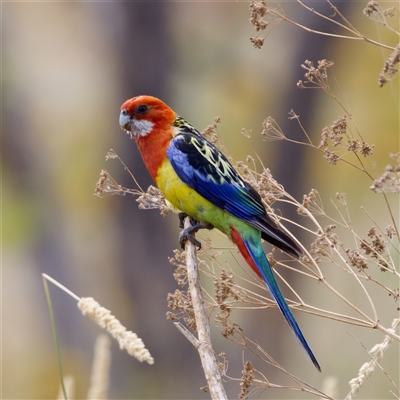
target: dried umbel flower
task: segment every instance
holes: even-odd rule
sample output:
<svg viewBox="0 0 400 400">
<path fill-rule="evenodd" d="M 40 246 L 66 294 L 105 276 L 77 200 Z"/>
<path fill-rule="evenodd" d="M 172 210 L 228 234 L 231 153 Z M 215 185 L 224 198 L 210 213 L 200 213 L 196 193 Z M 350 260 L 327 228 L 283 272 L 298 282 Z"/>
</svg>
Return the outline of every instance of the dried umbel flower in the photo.
<svg viewBox="0 0 400 400">
<path fill-rule="evenodd" d="M 395 227 L 392 225 L 390 225 L 385 228 L 385 232 L 387 236 L 390 239 L 397 235 Z"/>
<path fill-rule="evenodd" d="M 354 153 L 359 153 L 363 155 L 365 157 L 369 156 L 373 154 L 373 150 L 371 149 L 375 146 L 372 145 L 372 146 L 363 141 L 362 144 L 359 140 L 351 139 L 348 141 L 348 145 L 347 150 L 350 151 Z"/>
<path fill-rule="evenodd" d="M 219 361 L 218 366 L 219 371 L 221 375 L 226 375 L 227 370 L 228 366 L 229 362 L 228 364 L 227 356 L 225 352 L 220 352 L 218 355 L 219 358 L 223 360 L 221 361 Z"/>
<path fill-rule="evenodd" d="M 318 147 L 326 149 L 328 145 L 330 140 L 333 146 L 336 147 L 342 143 L 344 135 L 346 135 L 347 124 L 346 121 L 346 116 L 341 116 L 339 119 L 335 120 L 333 124 L 329 127 L 324 127 L 321 136 L 321 142 Z"/>
<path fill-rule="evenodd" d="M 362 142 L 360 149 L 359 147 L 359 152 L 365 157 L 369 156 L 373 154 L 373 150 L 374 145 L 370 145 L 365 142 Z"/>
<path fill-rule="evenodd" d="M 249 390 L 252 384 L 255 379 L 254 367 L 252 365 L 250 361 L 246 361 L 242 373 L 242 377 L 240 385 L 241 387 L 241 392 L 239 395 L 239 399 L 243 400 L 248 398 Z"/>
<path fill-rule="evenodd" d="M 235 300 L 239 300 L 239 296 L 235 289 L 235 282 L 233 274 L 229 274 L 222 268 L 220 279 L 214 279 L 215 291 L 215 299 L 219 307 L 222 309 L 228 307 L 225 303 L 228 298 L 231 297 Z"/>
<path fill-rule="evenodd" d="M 332 67 L 334 64 L 333 62 L 325 59 L 317 61 L 319 66 L 315 67 L 312 61 L 307 60 L 300 66 L 307 71 L 304 76 L 304 80 L 297 83 L 297 87 L 302 88 L 308 88 L 310 84 L 314 85 L 323 89 L 326 90 L 329 88 L 328 73 L 328 68 Z"/>
<path fill-rule="evenodd" d="M 328 159 L 329 164 L 334 165 L 336 165 L 340 158 L 336 153 L 331 151 L 327 149 L 325 149 L 324 152 L 324 157 L 327 161 Z"/>
<path fill-rule="evenodd" d="M 217 130 L 217 126 L 216 124 L 221 122 L 219 117 L 215 117 L 216 123 L 212 125 L 207 126 L 206 128 L 201 131 L 201 135 L 205 137 L 208 141 L 215 145 L 219 143 L 219 138 L 216 131 Z"/>
<path fill-rule="evenodd" d="M 389 156 L 396 161 L 395 165 L 387 165 L 383 174 L 379 179 L 375 180 L 373 184 L 370 188 L 373 192 L 380 193 L 382 192 L 387 193 L 391 192 L 394 193 L 400 193 L 400 153 L 396 153 Z"/>
<path fill-rule="evenodd" d="M 298 208 L 297 211 L 299 215 L 305 215 L 307 214 L 306 209 L 314 215 L 325 215 L 325 211 L 324 211 L 321 199 L 317 190 L 316 189 L 312 189 L 308 195 L 303 195 L 303 201 L 301 207 Z"/>
<path fill-rule="evenodd" d="M 330 127 L 324 127 L 321 136 L 321 144 L 317 147 L 322 148 L 327 147 L 330 139 L 333 146 L 336 147 L 342 143 L 343 138 L 346 133 L 347 128 L 346 115 L 339 117 Z"/>
<path fill-rule="evenodd" d="M 343 206 L 347 206 L 347 200 L 346 195 L 345 193 L 341 193 L 337 192 L 335 198 L 336 196 L 336 198 Z"/>
<path fill-rule="evenodd" d="M 370 18 L 377 22 L 384 22 L 384 17 L 383 10 L 380 4 L 376 1 L 370 1 L 367 3 L 367 7 L 363 10 L 364 15 L 365 15 Z"/>
<path fill-rule="evenodd" d="M 173 320 L 183 318 L 183 319 L 187 326 L 195 332 L 197 332 L 196 321 L 192 302 L 191 297 L 189 292 L 184 292 L 179 290 L 175 290 L 174 294 L 169 293 L 167 298 L 168 302 L 168 307 L 176 311 L 179 311 L 179 313 L 175 313 L 167 312 L 167 318 Z"/>
<path fill-rule="evenodd" d="M 317 262 L 321 260 L 318 256 L 326 257 L 330 259 L 332 258 L 332 248 L 340 244 L 341 244 L 337 235 L 334 231 L 337 226 L 332 224 L 325 227 L 325 232 L 320 231 L 318 237 L 311 245 L 310 254 L 317 256 L 316 259 Z"/>
<path fill-rule="evenodd" d="M 95 195 L 97 197 L 101 197 L 105 195 L 112 195 L 116 194 L 121 195 L 125 195 L 126 192 L 122 186 L 117 183 L 107 171 L 103 169 L 100 173 L 100 177 L 97 183 L 96 182 Z"/>
<path fill-rule="evenodd" d="M 392 17 L 395 15 L 396 9 L 395 7 L 391 7 L 386 9 L 383 9 L 380 3 L 376 1 L 369 1 L 366 7 L 363 11 L 364 15 L 365 15 L 375 21 L 384 25 L 387 25 L 386 17 Z"/>
<path fill-rule="evenodd" d="M 262 130 L 261 134 L 269 139 L 274 140 L 282 140 L 286 139 L 286 138 L 282 130 L 276 122 L 271 116 L 268 116 L 263 122 L 262 126 Z"/>
<path fill-rule="evenodd" d="M 385 61 L 381 74 L 379 75 L 378 82 L 379 87 L 383 86 L 392 79 L 393 79 L 398 72 L 398 68 L 396 68 L 397 64 L 399 64 L 400 60 L 400 42 L 399 42 L 396 47 L 390 55 L 388 59 Z"/>
<path fill-rule="evenodd" d="M 250 37 L 250 40 L 254 47 L 254 48 L 261 49 L 264 43 L 265 38 L 264 38 L 257 36 L 253 36 L 255 37 Z"/>
<path fill-rule="evenodd" d="M 174 257 L 169 257 L 169 262 L 177 267 L 175 270 L 173 275 L 175 279 L 180 287 L 184 287 L 187 283 L 187 270 L 185 262 L 185 258 L 186 256 L 185 251 L 180 251 L 176 249 L 174 251 Z"/>
<path fill-rule="evenodd" d="M 390 254 L 386 239 L 383 235 L 377 232 L 375 227 L 371 227 L 367 232 L 365 237 L 360 240 L 360 251 L 345 249 L 345 253 L 347 254 L 350 265 L 361 271 L 366 269 L 368 262 L 372 262 L 374 264 L 379 266 L 382 272 L 393 271 L 393 269 L 387 260 Z M 397 234 L 394 228 L 387 227 L 388 236 Z"/>
<path fill-rule="evenodd" d="M 334 135 L 337 136 L 346 134 L 347 125 L 346 120 L 346 115 L 342 116 L 338 119 L 334 121 L 334 123 L 331 128 Z"/>
<path fill-rule="evenodd" d="M 166 216 L 171 209 L 168 207 L 164 197 L 159 189 L 151 185 L 148 188 L 146 192 L 140 194 L 140 195 L 136 200 L 139 204 L 139 209 L 146 209 L 144 210 L 153 209 L 159 209 L 162 216 Z"/>
<path fill-rule="evenodd" d="M 257 18 L 265 16 L 267 12 L 267 7 L 264 0 L 257 1 L 251 0 L 250 3 L 249 9 L 250 9 L 252 19 L 253 18 Z"/>
<path fill-rule="evenodd" d="M 268 24 L 263 18 L 266 14 L 268 10 L 264 0 L 254 1 L 256 0 L 251 0 L 250 3 L 249 10 L 250 8 L 250 18 L 249 20 L 251 24 L 255 27 L 256 31 L 264 30 L 267 28 Z"/>
<path fill-rule="evenodd" d="M 276 201 L 276 200 L 285 196 L 285 194 L 283 186 L 279 184 L 273 177 L 269 169 L 264 169 L 260 176 L 255 188 L 260 195 L 262 199 L 266 204 L 270 205 Z"/>
<path fill-rule="evenodd" d="M 381 234 L 377 234 L 374 226 L 367 231 L 367 237 L 362 239 L 360 245 L 361 249 L 364 251 L 365 255 L 369 256 L 372 258 L 379 259 L 381 255 L 388 251 L 386 244 L 386 242 Z"/>
<path fill-rule="evenodd" d="M 215 317 L 216 322 L 222 325 L 223 329 L 221 333 L 226 338 L 233 335 L 237 331 L 238 325 L 234 323 L 232 324 L 229 319 L 231 312 L 232 306 L 234 302 L 245 296 L 245 293 L 240 293 L 239 295 L 239 290 L 235 283 L 233 274 L 229 274 L 223 269 L 222 269 L 220 278 L 214 278 L 215 294 L 215 299 L 220 311 Z M 233 301 L 229 301 L 230 297 Z"/>
<path fill-rule="evenodd" d="M 363 270 L 367 268 L 368 268 L 363 256 L 357 251 L 355 250 L 346 249 L 345 251 L 348 257 L 351 266 L 355 267 L 359 270 Z"/>
<path fill-rule="evenodd" d="M 337 155 L 337 151 L 332 151 L 329 147 L 331 146 L 348 151 L 361 154 L 365 157 L 373 154 L 372 150 L 374 146 L 363 141 L 361 142 L 357 139 L 350 138 L 347 132 L 347 128 L 346 115 L 339 117 L 331 126 L 324 127 L 321 134 L 321 140 L 318 148 L 324 151 L 324 158 L 328 160 L 330 164 L 335 165 L 341 160 L 341 156 Z M 345 139 L 347 139 L 347 146 L 345 143 Z"/>
</svg>

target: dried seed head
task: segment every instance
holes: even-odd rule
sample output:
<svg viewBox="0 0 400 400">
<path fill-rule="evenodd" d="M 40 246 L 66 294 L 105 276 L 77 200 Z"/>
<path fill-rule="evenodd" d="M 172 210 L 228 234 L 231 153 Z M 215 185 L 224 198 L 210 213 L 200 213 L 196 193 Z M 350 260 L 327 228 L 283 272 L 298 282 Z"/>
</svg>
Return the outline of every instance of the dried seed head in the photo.
<svg viewBox="0 0 400 400">
<path fill-rule="evenodd" d="M 92 298 L 81 298 L 77 304 L 83 315 L 88 316 L 100 326 L 109 332 L 118 342 L 120 346 L 120 349 L 124 349 L 132 356 L 133 356 L 140 361 L 145 361 L 150 364 L 155 363 L 149 352 L 145 347 L 143 342 L 135 333 L 126 330 L 126 328 L 112 315 L 110 311 L 102 306 Z"/>
<path fill-rule="evenodd" d="M 100 173 L 100 178 L 96 184 L 94 196 L 99 197 L 104 197 L 108 195 L 114 195 L 116 194 L 121 195 L 125 195 L 127 191 L 113 179 L 111 175 L 107 171 L 103 169 Z"/>
<path fill-rule="evenodd" d="M 240 385 L 241 387 L 241 392 L 239 395 L 239 399 L 242 400 L 247 399 L 249 394 L 249 389 L 255 379 L 255 370 L 250 361 L 246 361 L 242 373 L 242 377 Z"/>
<path fill-rule="evenodd" d="M 391 154 L 390 157 L 395 160 L 395 165 L 389 165 L 385 168 L 385 172 L 383 173 L 381 177 L 374 181 L 373 185 L 369 186 L 371 190 L 377 193 L 381 192 L 386 193 L 392 192 L 393 193 L 400 193 L 400 153 Z"/>
<path fill-rule="evenodd" d="M 351 266 L 355 267 L 360 271 L 365 269 L 368 268 L 367 264 L 364 259 L 364 258 L 358 251 L 354 250 L 346 249 L 345 252 L 347 255 Z"/>
<path fill-rule="evenodd" d="M 184 292 L 177 289 L 173 294 L 169 293 L 167 297 L 168 303 L 168 307 L 174 310 L 179 312 L 177 313 L 167 313 L 167 318 L 175 320 L 182 318 L 188 327 L 197 333 L 197 329 L 196 322 L 191 297 L 189 292 Z"/>
<path fill-rule="evenodd" d="M 400 42 L 399 42 L 396 47 L 385 62 L 382 71 L 379 76 L 378 79 L 378 86 L 381 87 L 391 80 L 397 75 L 398 71 L 397 64 L 399 64 L 400 60 Z"/>
<path fill-rule="evenodd" d="M 303 201 L 301 207 L 298 208 L 297 211 L 300 215 L 306 215 L 306 209 L 314 215 L 325 215 L 325 211 L 324 211 L 321 199 L 317 190 L 312 188 L 308 195 L 303 195 Z"/>
<path fill-rule="evenodd" d="M 256 31 L 261 31 L 266 29 L 269 23 L 265 21 L 263 17 L 266 15 L 268 10 L 264 0 L 254 1 L 256 0 L 251 0 L 250 3 L 249 10 L 250 8 L 250 18 L 249 20 L 251 24 L 255 27 Z M 261 48 L 261 47 L 263 43 L 260 44 L 260 47 L 257 47 L 252 40 L 254 38 L 250 38 L 251 42 L 252 41 L 256 48 Z M 263 39 L 262 42 L 264 41 Z"/>
<path fill-rule="evenodd" d="M 328 160 L 328 162 L 332 165 L 336 165 L 340 158 L 336 153 L 331 151 L 327 149 L 325 149 L 324 152 L 324 158 Z"/>
<path fill-rule="evenodd" d="M 146 192 L 140 194 L 140 195 L 136 200 L 139 204 L 139 209 L 159 209 L 162 216 L 165 217 L 169 213 L 170 209 L 167 205 L 165 198 L 159 189 L 153 186 L 149 186 Z"/>
<path fill-rule="evenodd" d="M 264 38 L 257 36 L 253 36 L 255 37 L 250 37 L 250 40 L 254 47 L 254 48 L 259 49 L 261 49 L 264 43 L 265 38 Z"/>
<path fill-rule="evenodd" d="M 333 62 L 325 59 L 318 61 L 318 66 L 315 68 L 313 62 L 307 60 L 300 66 L 307 71 L 304 76 L 304 79 L 301 84 L 297 81 L 297 87 L 308 88 L 310 84 L 321 88 L 325 90 L 329 88 L 328 72 L 328 68 L 332 67 L 334 64 Z"/>
</svg>

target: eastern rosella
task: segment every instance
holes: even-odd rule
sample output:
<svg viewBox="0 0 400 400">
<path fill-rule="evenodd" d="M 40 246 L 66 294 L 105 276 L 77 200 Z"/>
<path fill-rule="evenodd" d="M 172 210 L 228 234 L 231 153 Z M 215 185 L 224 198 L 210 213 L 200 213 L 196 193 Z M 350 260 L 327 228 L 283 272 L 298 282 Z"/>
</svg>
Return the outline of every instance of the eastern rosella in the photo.
<svg viewBox="0 0 400 400">
<path fill-rule="evenodd" d="M 302 252 L 297 244 L 271 220 L 266 211 L 260 196 L 255 189 L 241 178 L 224 155 L 195 129 L 163 102 L 155 97 L 147 96 L 137 96 L 122 103 L 119 120 L 120 126 L 135 140 L 144 162 L 151 176 L 174 211 L 182 212 L 198 222 L 192 227 L 183 231 L 180 236 L 181 246 L 187 238 L 199 245 L 191 234 L 202 228 L 217 228 L 236 244 L 241 254 L 252 269 L 266 284 L 278 307 L 317 369 L 321 370 L 294 317 L 279 287 L 262 246 L 262 238 L 294 257 L 299 258 Z"/>
</svg>

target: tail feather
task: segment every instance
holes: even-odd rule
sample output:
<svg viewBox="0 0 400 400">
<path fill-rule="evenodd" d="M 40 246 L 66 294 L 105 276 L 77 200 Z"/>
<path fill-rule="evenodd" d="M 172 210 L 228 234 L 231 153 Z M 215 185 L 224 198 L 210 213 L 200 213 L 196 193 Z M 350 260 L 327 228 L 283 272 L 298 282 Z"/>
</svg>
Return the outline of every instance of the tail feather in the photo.
<svg viewBox="0 0 400 400">
<path fill-rule="evenodd" d="M 251 239 L 244 238 L 232 227 L 232 240 L 238 247 L 242 255 L 251 268 L 256 272 L 258 276 L 264 280 L 272 296 L 276 302 L 279 309 L 294 333 L 296 337 L 307 353 L 317 370 L 321 372 L 321 368 L 300 329 L 279 287 L 269 263 L 263 250 L 260 242 L 257 242 Z"/>
</svg>

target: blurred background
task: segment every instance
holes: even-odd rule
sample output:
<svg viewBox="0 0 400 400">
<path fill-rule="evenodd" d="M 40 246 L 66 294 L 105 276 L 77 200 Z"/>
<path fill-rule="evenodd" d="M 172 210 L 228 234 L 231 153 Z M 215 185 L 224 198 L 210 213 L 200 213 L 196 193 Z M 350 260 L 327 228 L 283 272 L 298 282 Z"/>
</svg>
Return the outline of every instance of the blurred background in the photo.
<svg viewBox="0 0 400 400">
<path fill-rule="evenodd" d="M 140 363 L 112 344 L 111 399 L 192 399 L 209 398 L 199 388 L 206 384 L 197 352 L 165 316 L 168 310 L 166 297 L 177 288 L 168 259 L 178 245 L 178 220 L 174 214 L 163 220 L 158 211 L 139 211 L 134 198 L 113 196 L 100 199 L 92 195 L 101 169 L 106 169 L 123 185 L 133 187 L 133 182 L 117 161 L 105 161 L 105 154 L 113 147 L 145 189 L 152 183 L 135 146 L 118 127 L 119 106 L 127 99 L 143 93 L 159 97 L 200 130 L 222 117 L 218 131 L 233 159 L 244 160 L 248 154 L 254 155 L 252 145 L 275 178 L 297 199 L 317 187 L 328 212 L 333 210 L 330 200 L 339 192 L 346 192 L 353 223 L 361 237 L 372 224 L 359 206 L 363 205 L 383 228 L 391 222 L 381 198 L 368 189 L 372 182 L 353 168 L 329 165 L 319 152 L 290 143 L 264 141 L 260 134 L 263 120 L 271 114 L 286 134 L 296 140 L 304 139 L 296 121 L 288 121 L 288 112 L 293 109 L 317 144 L 322 129 L 344 114 L 342 109 L 320 90 L 300 90 L 295 85 L 305 72 L 299 65 L 307 59 L 316 62 L 324 58 L 334 61 L 331 83 L 339 82 L 343 102 L 350 110 L 366 142 L 373 144 L 379 172 L 391 161 L 388 155 L 399 151 L 399 79 L 379 89 L 376 81 L 389 52 L 363 42 L 329 38 L 309 33 L 284 22 L 269 33 L 262 49 L 254 49 L 248 38 L 257 34 L 249 22 L 249 2 L 221 2 L 10 2 L 2 4 L 2 156 L 3 240 L 2 279 L 3 399 L 53 399 L 58 392 L 59 380 L 56 355 L 41 274 L 47 273 L 80 296 L 91 296 L 111 310 L 124 325 L 142 338 L 155 360 L 154 366 Z M 349 391 L 348 381 L 357 376 L 358 368 L 370 358 L 354 336 L 369 349 L 384 339 L 382 334 L 296 312 L 296 316 L 324 371 L 319 375 L 305 358 L 277 309 L 233 313 L 233 319 L 289 371 L 319 389 L 330 375 L 338 379 L 336 395 L 343 398 Z M 80 313 L 73 299 L 50 284 L 65 373 L 76 377 L 77 398 L 85 398 L 88 388 L 94 341 L 101 329 Z M 393 46 L 399 41 L 395 34 L 363 16 L 364 2 L 338 2 L 338 7 L 365 35 Z M 309 303 L 341 312 L 349 311 L 334 298 L 325 299 L 325 291 L 308 281 L 295 282 L 299 274 L 283 274 Z M 231 341 L 223 340 L 217 328 L 212 330 L 216 352 L 228 353 L 228 375 L 239 378 L 247 355 Z M 318 19 L 292 1 L 282 5 L 286 15 L 313 29 L 339 33 L 323 19 Z M 391 385 L 384 373 L 378 369 L 358 398 L 388 398 Z M 346 283 L 345 275 L 335 278 L 337 269 L 329 270 L 325 271 L 342 292 L 371 315 L 370 309 L 364 296 Z M 389 328 L 397 306 L 385 291 L 375 291 L 382 324 Z M 396 342 L 381 363 L 398 385 L 399 346 Z M 297 392 L 269 389 L 258 398 L 309 398 Z M 271 382 L 288 384 L 288 380 L 268 365 L 262 371 Z M 225 384 L 229 398 L 237 398 L 240 389 L 238 381 Z M 302 223 L 294 209 L 279 207 L 285 215 Z M 399 283 L 388 273 L 383 282 L 393 290 Z M 399 208 L 395 195 L 389 195 L 397 221 Z M 230 246 L 219 235 L 209 234 L 219 246 Z M 240 134 L 242 128 L 252 132 L 252 142 Z M 332 11 L 321 1 L 319 11 L 331 15 Z M 385 9 L 397 3 L 384 2 Z M 314 238 L 303 237 L 306 244 Z"/>
</svg>

